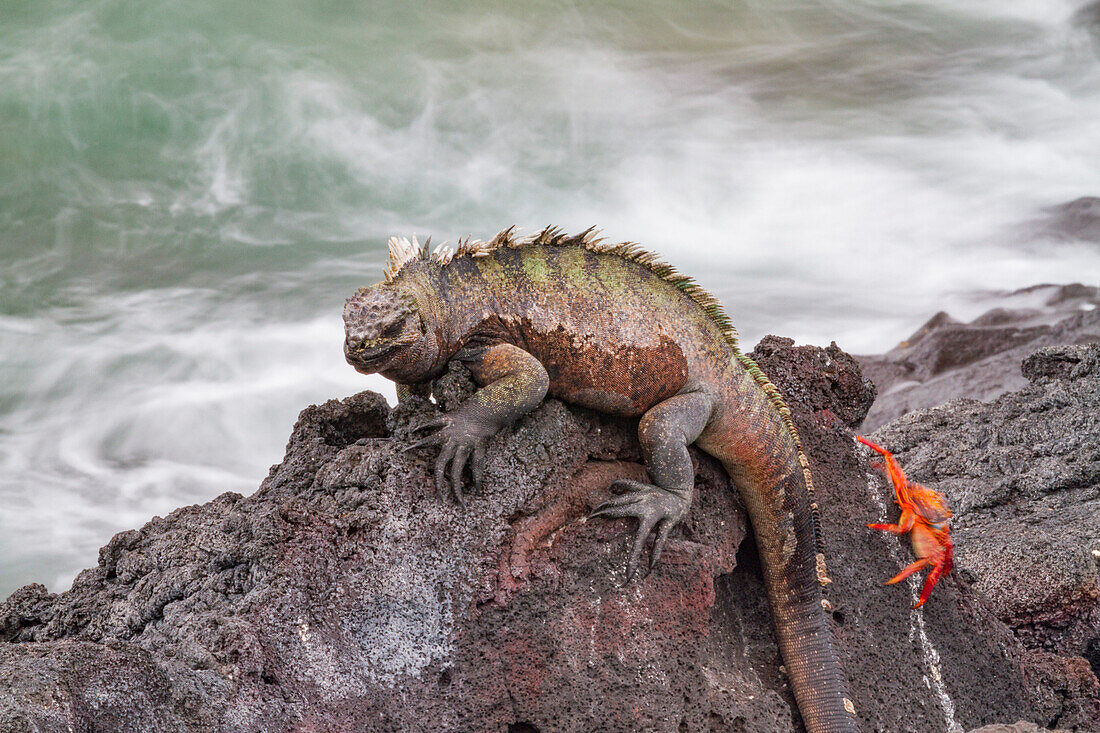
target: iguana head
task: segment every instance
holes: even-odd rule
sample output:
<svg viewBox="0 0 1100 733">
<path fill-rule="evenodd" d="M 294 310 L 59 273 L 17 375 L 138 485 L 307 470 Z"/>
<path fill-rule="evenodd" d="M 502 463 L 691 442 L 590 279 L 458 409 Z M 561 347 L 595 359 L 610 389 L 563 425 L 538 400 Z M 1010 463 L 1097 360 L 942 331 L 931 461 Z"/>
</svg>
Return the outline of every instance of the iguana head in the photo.
<svg viewBox="0 0 1100 733">
<path fill-rule="evenodd" d="M 386 283 L 360 289 L 346 301 L 343 313 L 345 328 L 345 359 L 358 371 L 365 374 L 392 371 L 394 366 L 423 350 L 425 333 L 418 310 L 410 297 Z"/>
</svg>

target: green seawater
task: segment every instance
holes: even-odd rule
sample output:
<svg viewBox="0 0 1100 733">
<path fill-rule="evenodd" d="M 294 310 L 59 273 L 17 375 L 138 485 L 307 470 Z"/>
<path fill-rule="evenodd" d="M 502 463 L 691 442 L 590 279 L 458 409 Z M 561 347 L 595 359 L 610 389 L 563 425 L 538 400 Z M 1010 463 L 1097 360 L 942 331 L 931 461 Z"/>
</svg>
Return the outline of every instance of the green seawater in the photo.
<svg viewBox="0 0 1100 733">
<path fill-rule="evenodd" d="M 0 0 L 0 558 L 0 597 L 32 580 L 61 591 L 113 533 L 228 490 L 250 493 L 278 458 L 297 412 L 307 404 L 386 385 L 355 374 L 341 359 L 340 306 L 352 289 L 379 279 L 389 236 L 484 237 L 514 223 L 529 233 L 551 223 L 573 230 L 599 225 L 609 238 L 635 240 L 663 254 L 722 298 L 749 346 L 768 331 L 860 352 L 884 351 L 939 309 L 972 318 L 1018 286 L 1100 279 L 1096 243 L 1035 238 L 1028 226 L 1047 206 L 1100 192 L 1100 69 L 1097 31 L 1075 18 L 1076 2 L 923 2 L 395 2 Z"/>
</svg>

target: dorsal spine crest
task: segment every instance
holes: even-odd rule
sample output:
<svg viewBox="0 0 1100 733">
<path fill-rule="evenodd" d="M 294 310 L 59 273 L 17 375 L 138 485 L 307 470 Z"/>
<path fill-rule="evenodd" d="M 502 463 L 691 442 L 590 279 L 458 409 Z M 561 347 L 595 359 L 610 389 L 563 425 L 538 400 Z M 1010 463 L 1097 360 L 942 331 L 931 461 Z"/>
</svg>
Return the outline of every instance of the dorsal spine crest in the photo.
<svg viewBox="0 0 1100 733">
<path fill-rule="evenodd" d="M 519 249 L 530 246 L 557 247 L 581 247 L 593 253 L 614 255 L 642 266 L 676 287 L 696 303 L 719 329 L 738 360 L 762 390 L 781 418 L 796 447 L 812 509 L 812 520 L 817 554 L 820 559 L 818 577 L 822 585 L 829 582 L 824 570 L 821 524 L 808 462 L 788 407 L 776 387 L 752 359 L 740 351 L 737 331 L 718 300 L 690 277 L 679 272 L 655 254 L 630 241 L 610 243 L 599 237 L 595 226 L 574 235 L 565 234 L 559 227 L 548 227 L 531 236 L 519 237 L 513 225 L 500 232 L 489 241 L 474 240 L 468 237 L 460 240 L 454 250 L 442 243 L 429 256 L 426 246 L 420 246 L 416 239 L 394 237 L 389 240 L 389 261 L 384 274 L 386 283 L 392 283 L 405 265 L 412 260 L 427 260 L 445 268 L 456 257 L 484 257 L 499 249 Z"/>
</svg>

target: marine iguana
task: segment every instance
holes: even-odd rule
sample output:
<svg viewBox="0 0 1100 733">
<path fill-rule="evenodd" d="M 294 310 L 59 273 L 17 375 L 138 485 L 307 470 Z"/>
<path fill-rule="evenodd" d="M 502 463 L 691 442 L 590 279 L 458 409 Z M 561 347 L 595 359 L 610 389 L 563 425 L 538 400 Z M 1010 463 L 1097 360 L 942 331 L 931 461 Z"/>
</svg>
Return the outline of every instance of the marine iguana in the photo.
<svg viewBox="0 0 1100 733">
<path fill-rule="evenodd" d="M 695 282 L 633 243 L 606 243 L 592 229 L 572 237 L 552 228 L 522 239 L 507 229 L 488 242 L 464 240 L 454 250 L 440 246 L 431 255 L 414 240 L 392 239 L 383 282 L 359 290 L 344 304 L 345 357 L 359 372 L 392 378 L 402 394 L 439 376 L 452 359 L 466 364 L 480 389 L 455 410 L 422 428 L 438 430 L 413 446 L 441 445 L 434 474 L 441 494 L 447 479 L 460 502 L 463 470 L 469 464 L 476 489 L 482 482 L 487 440 L 539 404 L 547 393 L 568 402 L 621 416 L 640 417 L 638 433 L 651 483 L 620 479 L 624 493 L 598 506 L 590 517 L 636 517 L 639 523 L 627 565 L 628 580 L 635 575 L 648 537 L 654 536 L 649 565 L 657 564 L 672 529 L 687 513 L 695 486 L 688 446 L 692 443 L 719 460 L 738 487 L 754 528 L 779 644 L 800 712 L 810 733 L 857 731 L 855 713 L 834 648 L 821 586 L 828 582 L 817 538 L 820 534 L 809 466 L 789 411 L 775 386 L 738 346 L 736 332 L 718 302 Z"/>
</svg>

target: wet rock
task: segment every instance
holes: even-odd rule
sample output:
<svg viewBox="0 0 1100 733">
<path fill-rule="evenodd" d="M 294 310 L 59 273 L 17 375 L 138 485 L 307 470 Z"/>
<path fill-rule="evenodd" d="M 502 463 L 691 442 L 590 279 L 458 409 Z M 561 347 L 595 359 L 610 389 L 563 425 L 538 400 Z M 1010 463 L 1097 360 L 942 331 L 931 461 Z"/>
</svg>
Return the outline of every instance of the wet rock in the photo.
<svg viewBox="0 0 1100 733">
<path fill-rule="evenodd" d="M 1100 291 L 1096 287 L 1074 284 L 1061 286 L 1036 286 L 1006 295 L 1007 299 L 1032 304 L 1014 308 L 996 308 L 968 323 L 962 323 L 943 312 L 937 314 L 907 339 L 884 355 L 857 357 L 862 368 L 877 388 L 878 396 L 866 419 L 864 430 L 874 430 L 910 411 L 942 404 L 952 399 L 965 398 L 988 401 L 1006 392 L 1023 388 L 1028 380 L 1020 371 L 1020 361 L 1042 347 L 1100 342 Z"/>
<path fill-rule="evenodd" d="M 417 425 L 439 414 L 435 404 L 415 396 L 391 410 L 378 395 L 366 393 L 303 410 L 283 458 L 252 497 L 227 494 L 118 534 L 64 594 L 27 585 L 0 606 L 0 730 L 359 731 L 801 730 L 801 724 L 778 657 L 755 549 L 740 501 L 716 461 L 696 451 L 696 503 L 653 573 L 624 587 L 623 564 L 634 531 L 631 522 L 581 519 L 605 497 L 612 478 L 643 476 L 635 423 L 548 401 L 490 442 L 485 486 L 467 494 L 464 507 L 434 493 L 434 449 L 407 450 Z M 857 710 L 865 730 L 962 730 L 1006 720 L 1031 720 L 1041 724 L 1082 720 L 1095 701 L 1084 622 L 1072 617 L 1064 627 L 1046 613 L 1055 599 L 1081 611 L 1087 573 L 1072 561 L 1057 573 L 1059 591 L 1012 601 L 994 554 L 979 549 L 991 533 L 975 530 L 965 541 L 971 583 L 960 572 L 943 579 L 924 611 L 912 612 L 916 584 L 880 585 L 911 559 L 906 545 L 864 527 L 889 515 L 891 496 L 851 438 L 875 394 L 853 358 L 836 348 L 796 347 L 787 339 L 768 337 L 752 355 L 786 395 L 812 465 L 822 512 L 834 627 Z M 1090 500 L 1089 420 L 1072 409 L 1090 375 L 1040 377 L 997 419 L 987 413 L 996 442 L 972 436 L 979 421 L 964 426 L 940 415 L 906 423 L 898 446 L 914 477 L 946 484 L 969 531 L 983 511 L 999 511 L 1002 523 L 1034 515 L 1030 502 L 1053 501 L 1083 538 L 1089 524 L 1061 499 Z M 1052 352 L 1034 371 L 1055 376 L 1092 362 L 1089 353 Z M 940 447 L 939 462 L 921 462 L 917 435 L 952 433 L 963 448 Z M 455 369 L 437 387 L 438 400 L 452 406 L 470 391 L 468 376 Z M 1040 459 L 1026 452 L 1033 420 L 1047 440 Z M 971 479 L 1004 466 L 993 488 Z M 1023 619 L 1039 630 L 1021 644 Z"/>
<path fill-rule="evenodd" d="M 1100 243 L 1100 197 L 1086 196 L 1046 209 L 1046 217 L 1036 224 L 1037 233 L 1061 239 L 1080 240 Z M 1100 30 L 1100 2 L 1078 12 L 1077 20 Z"/>
<path fill-rule="evenodd" d="M 1024 361 L 1024 371 L 1034 379 L 1027 387 L 986 404 L 971 400 L 957 400 L 936 408 L 911 413 L 876 432 L 873 439 L 896 454 L 909 473 L 946 494 L 956 515 L 953 521 L 957 575 L 965 578 L 1028 649 L 1047 653 L 1027 657 L 1033 680 L 1044 689 L 1042 707 L 1046 716 L 1081 726 L 1100 720 L 1096 675 L 1100 670 L 1094 651 L 1100 646 L 1100 590 L 1097 573 L 1100 548 L 1100 344 L 1045 348 Z"/>
<path fill-rule="evenodd" d="M 1076 11 L 1072 17 L 1072 21 L 1086 28 L 1100 37 L 1100 1 L 1094 0 L 1084 4 Z"/>
</svg>

